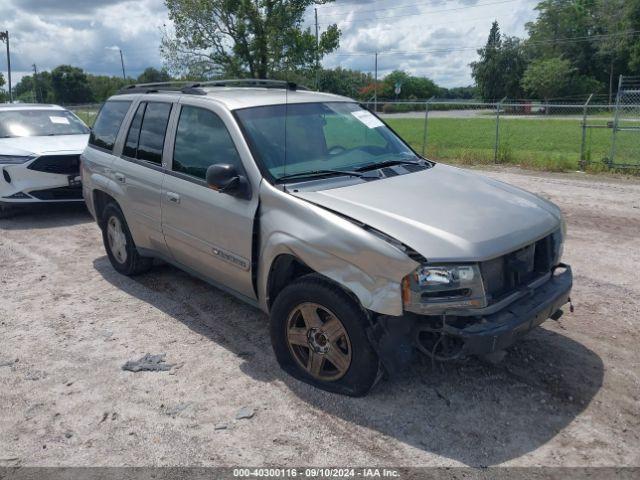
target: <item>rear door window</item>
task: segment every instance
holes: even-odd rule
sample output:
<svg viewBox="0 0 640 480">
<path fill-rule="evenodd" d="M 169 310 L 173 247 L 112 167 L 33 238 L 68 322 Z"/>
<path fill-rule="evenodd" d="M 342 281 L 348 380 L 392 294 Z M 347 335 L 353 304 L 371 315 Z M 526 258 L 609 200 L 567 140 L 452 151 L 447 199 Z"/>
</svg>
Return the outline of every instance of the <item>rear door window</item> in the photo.
<svg viewBox="0 0 640 480">
<path fill-rule="evenodd" d="M 145 109 L 139 136 L 137 150 L 135 158 L 160 165 L 162 162 L 162 154 L 168 121 L 172 106 L 170 103 L 148 102 Z"/>
<path fill-rule="evenodd" d="M 146 107 L 146 103 L 141 103 L 138 107 L 135 115 L 131 123 L 123 151 L 124 155 L 132 158 L 136 158 L 142 120 Z"/>
<path fill-rule="evenodd" d="M 112 151 L 119 129 L 126 114 L 131 104 L 131 101 L 108 101 L 102 107 L 90 135 L 89 144 L 105 150 Z"/>
</svg>

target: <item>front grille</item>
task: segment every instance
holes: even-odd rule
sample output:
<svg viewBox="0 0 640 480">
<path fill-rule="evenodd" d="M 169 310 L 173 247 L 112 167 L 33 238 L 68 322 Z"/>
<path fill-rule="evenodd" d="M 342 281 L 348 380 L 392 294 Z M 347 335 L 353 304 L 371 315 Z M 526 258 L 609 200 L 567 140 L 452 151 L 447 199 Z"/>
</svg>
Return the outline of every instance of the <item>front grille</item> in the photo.
<svg viewBox="0 0 640 480">
<path fill-rule="evenodd" d="M 38 158 L 31 164 L 28 167 L 28 169 L 50 173 L 70 175 L 79 175 L 79 155 L 46 155 Z"/>
<path fill-rule="evenodd" d="M 29 192 L 30 195 L 41 200 L 73 200 L 82 199 L 82 187 L 80 186 L 69 186 L 33 191 Z"/>
<path fill-rule="evenodd" d="M 556 249 L 552 234 L 542 239 L 518 250 L 497 258 L 480 263 L 480 268 L 489 304 L 496 302 L 539 277 L 551 271 Z"/>
</svg>

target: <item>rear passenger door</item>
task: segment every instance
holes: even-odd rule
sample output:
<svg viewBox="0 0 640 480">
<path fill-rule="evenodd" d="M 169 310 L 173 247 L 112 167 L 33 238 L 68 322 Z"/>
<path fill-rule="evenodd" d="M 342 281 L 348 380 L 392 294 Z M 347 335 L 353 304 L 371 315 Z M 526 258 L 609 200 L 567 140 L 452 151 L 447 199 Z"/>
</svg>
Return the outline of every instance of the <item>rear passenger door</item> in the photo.
<svg viewBox="0 0 640 480">
<path fill-rule="evenodd" d="M 142 101 L 138 105 L 127 130 L 121 156 L 112 165 L 114 179 L 125 191 L 122 207 L 135 243 L 138 248 L 145 248 L 166 254 L 167 250 L 161 226 L 161 189 L 164 176 L 163 153 L 166 134 L 173 106 L 172 102 L 152 101 Z"/>
<path fill-rule="evenodd" d="M 162 210 L 163 230 L 167 244 L 176 261 L 209 279 L 252 299 L 256 298 L 252 284 L 251 266 L 254 220 L 258 202 L 258 196 L 255 190 L 249 200 L 213 190 L 208 187 L 205 179 L 207 167 L 214 164 L 233 164 L 241 174 L 246 175 L 244 166 L 228 127 L 233 125 L 229 113 L 209 102 L 207 106 L 195 104 L 183 104 L 177 117 L 175 134 L 172 138 L 172 163 L 163 184 Z"/>
</svg>

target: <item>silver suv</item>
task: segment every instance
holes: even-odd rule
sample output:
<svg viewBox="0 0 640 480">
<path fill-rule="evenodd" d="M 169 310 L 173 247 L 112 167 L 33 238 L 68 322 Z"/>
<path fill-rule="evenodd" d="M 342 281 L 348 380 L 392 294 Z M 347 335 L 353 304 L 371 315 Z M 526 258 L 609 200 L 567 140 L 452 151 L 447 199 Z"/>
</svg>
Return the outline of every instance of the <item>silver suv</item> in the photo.
<svg viewBox="0 0 640 480">
<path fill-rule="evenodd" d="M 279 365 L 296 377 L 324 389 L 350 395 L 364 395 L 384 373 L 403 369 L 417 350 L 440 361 L 499 352 L 549 317 L 558 318 L 572 288 L 571 269 L 560 261 L 566 228 L 559 209 L 548 201 L 507 184 L 422 158 L 380 119 L 351 99 L 307 90 L 290 83 L 271 81 L 220 81 L 186 85 L 135 85 L 110 98 L 102 107 L 81 160 L 83 195 L 101 230 L 108 256 L 116 271 L 130 276 L 150 269 L 155 258 L 167 261 L 269 313 L 271 339 Z"/>
</svg>

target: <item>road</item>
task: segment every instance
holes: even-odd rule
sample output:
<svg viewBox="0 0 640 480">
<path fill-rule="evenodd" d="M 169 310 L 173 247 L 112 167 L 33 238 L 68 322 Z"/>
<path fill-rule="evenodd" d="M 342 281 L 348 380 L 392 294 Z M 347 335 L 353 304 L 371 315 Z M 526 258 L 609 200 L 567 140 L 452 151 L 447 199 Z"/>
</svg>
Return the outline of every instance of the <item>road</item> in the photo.
<svg viewBox="0 0 640 480">
<path fill-rule="evenodd" d="M 74 466 L 139 465 L 381 466 L 532 465 L 567 466 L 640 465 L 640 358 L 639 354 L 640 286 L 637 281 L 640 264 L 640 181 L 575 174 L 540 174 L 510 169 L 480 172 L 538 193 L 558 203 L 566 214 L 569 230 L 564 259 L 573 266 L 575 277 L 575 310 L 531 333 L 496 366 L 474 359 L 443 365 L 417 361 L 405 374 L 380 382 L 367 398 L 346 398 L 318 391 L 286 376 L 278 367 L 270 348 L 266 315 L 167 265 L 135 278 L 121 277 L 112 269 L 104 253 L 98 228 L 82 208 L 60 208 L 29 212 L 0 222 L 0 465 Z M 120 369 L 125 362 L 146 354 L 166 354 L 166 362 L 175 365 L 170 371 L 133 373 Z M 256 412 L 251 419 L 234 419 L 243 406 Z"/>
</svg>

